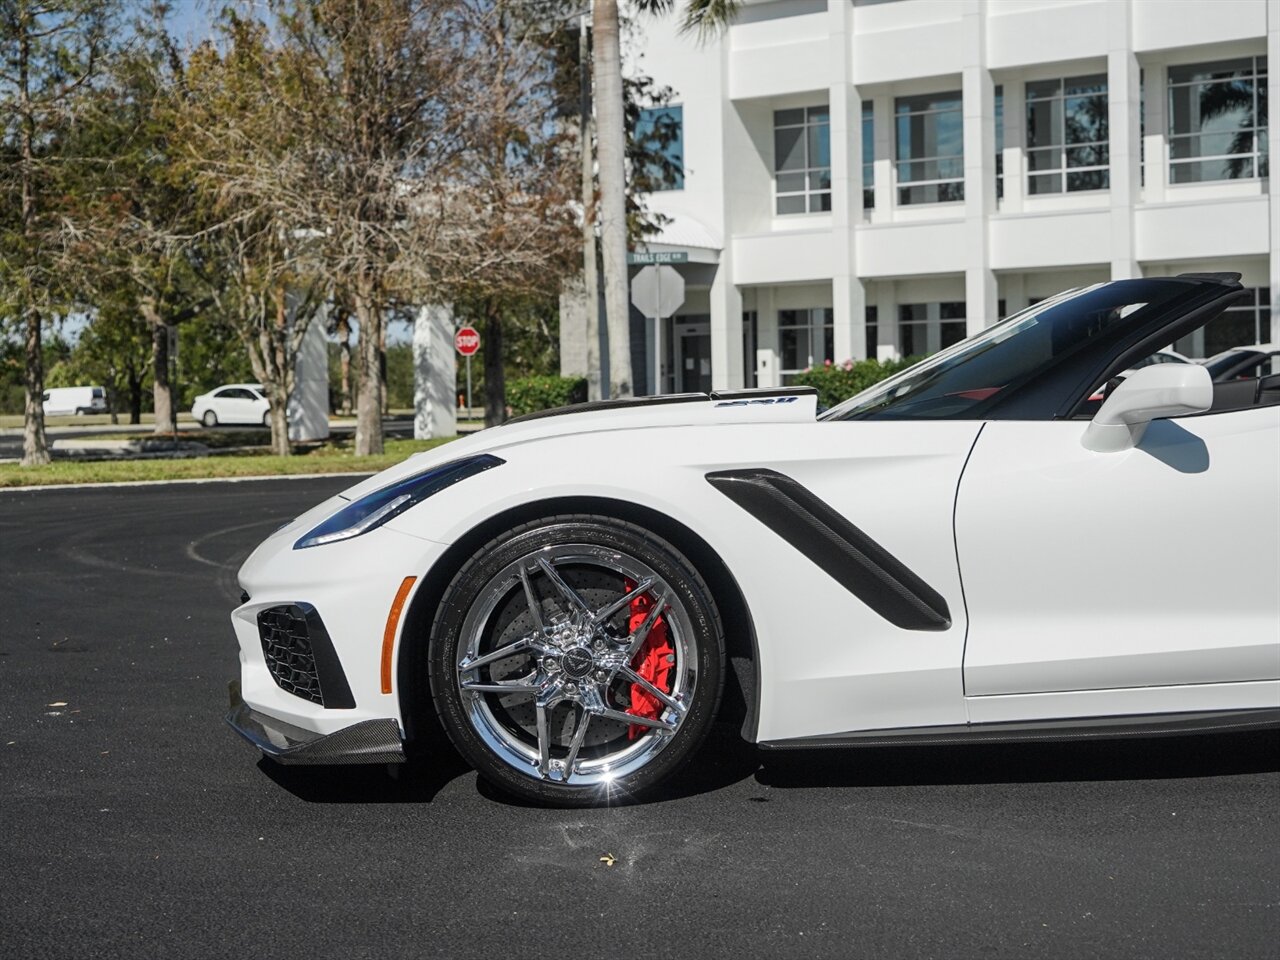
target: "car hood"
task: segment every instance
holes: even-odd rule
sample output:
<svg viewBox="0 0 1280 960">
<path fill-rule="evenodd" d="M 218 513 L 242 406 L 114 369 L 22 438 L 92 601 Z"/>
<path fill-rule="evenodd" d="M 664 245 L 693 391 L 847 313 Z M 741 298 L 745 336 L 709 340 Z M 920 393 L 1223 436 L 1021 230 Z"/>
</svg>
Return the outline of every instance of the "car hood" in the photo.
<svg viewBox="0 0 1280 960">
<path fill-rule="evenodd" d="M 560 436 L 620 430 L 754 423 L 813 423 L 817 415 L 817 394 L 810 388 L 797 389 L 724 391 L 707 394 L 686 394 L 580 404 L 520 417 L 497 427 L 486 429 L 414 456 L 342 492 L 339 496 L 350 500 L 435 465 L 484 452 L 500 456 L 503 448 Z"/>
</svg>

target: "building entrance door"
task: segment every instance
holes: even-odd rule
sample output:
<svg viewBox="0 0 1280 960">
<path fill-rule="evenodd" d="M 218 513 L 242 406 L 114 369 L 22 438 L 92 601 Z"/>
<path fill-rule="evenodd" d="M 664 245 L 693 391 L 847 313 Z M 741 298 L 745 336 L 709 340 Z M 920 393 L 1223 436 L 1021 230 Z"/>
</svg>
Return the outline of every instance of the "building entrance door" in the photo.
<svg viewBox="0 0 1280 960">
<path fill-rule="evenodd" d="M 708 323 L 681 323 L 678 317 L 675 327 L 675 353 L 676 377 L 675 389 L 679 392 L 709 392 L 712 388 L 711 363 L 711 340 Z"/>
</svg>

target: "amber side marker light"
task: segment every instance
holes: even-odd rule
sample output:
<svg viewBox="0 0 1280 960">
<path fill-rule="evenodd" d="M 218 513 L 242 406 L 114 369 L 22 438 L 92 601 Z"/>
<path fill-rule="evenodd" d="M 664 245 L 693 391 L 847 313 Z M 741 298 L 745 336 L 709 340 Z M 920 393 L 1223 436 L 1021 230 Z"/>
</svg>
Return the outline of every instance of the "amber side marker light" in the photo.
<svg viewBox="0 0 1280 960">
<path fill-rule="evenodd" d="M 381 692 L 389 695 L 392 691 L 392 662 L 395 638 L 402 613 L 409 594 L 417 578 L 411 576 L 403 579 L 391 606 L 384 630 L 381 661 Z"/>
</svg>

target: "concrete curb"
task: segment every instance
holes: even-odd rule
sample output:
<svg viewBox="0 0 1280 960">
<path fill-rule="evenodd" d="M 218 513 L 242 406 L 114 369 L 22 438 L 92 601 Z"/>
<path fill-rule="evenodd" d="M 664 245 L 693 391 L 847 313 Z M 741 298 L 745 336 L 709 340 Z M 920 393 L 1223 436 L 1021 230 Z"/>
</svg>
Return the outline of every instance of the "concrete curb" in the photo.
<svg viewBox="0 0 1280 960">
<path fill-rule="evenodd" d="M 296 480 L 319 479 L 333 477 L 368 477 L 373 475 L 373 471 L 324 473 L 208 478 L 187 478 L 163 480 L 100 482 L 68 484 L 53 484 L 0 487 L 0 494 L 23 492 L 55 490 L 71 490 L 176 485 L 252 482 L 272 480 Z"/>
</svg>

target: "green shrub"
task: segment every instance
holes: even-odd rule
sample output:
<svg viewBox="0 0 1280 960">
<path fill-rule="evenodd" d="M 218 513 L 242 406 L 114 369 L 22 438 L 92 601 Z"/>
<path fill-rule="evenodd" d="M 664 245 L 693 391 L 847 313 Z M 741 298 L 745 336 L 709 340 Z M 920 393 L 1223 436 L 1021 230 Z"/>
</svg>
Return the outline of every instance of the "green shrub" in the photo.
<svg viewBox="0 0 1280 960">
<path fill-rule="evenodd" d="M 547 375 L 527 377 L 511 380 L 506 383 L 506 401 L 513 417 L 537 411 L 583 402 L 587 399 L 587 380 L 581 377 L 564 377 Z"/>
<path fill-rule="evenodd" d="M 916 362 L 920 358 L 913 357 L 900 360 L 880 361 L 873 359 L 832 364 L 807 369 L 794 378 L 793 385 L 815 387 L 818 391 L 818 400 L 821 407 L 833 407 L 874 384 L 895 374 Z"/>
</svg>

